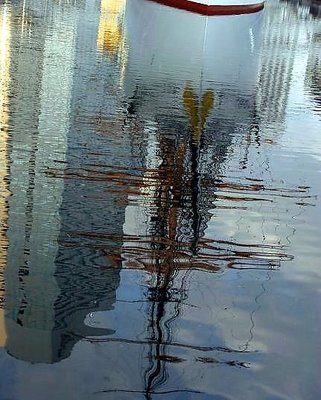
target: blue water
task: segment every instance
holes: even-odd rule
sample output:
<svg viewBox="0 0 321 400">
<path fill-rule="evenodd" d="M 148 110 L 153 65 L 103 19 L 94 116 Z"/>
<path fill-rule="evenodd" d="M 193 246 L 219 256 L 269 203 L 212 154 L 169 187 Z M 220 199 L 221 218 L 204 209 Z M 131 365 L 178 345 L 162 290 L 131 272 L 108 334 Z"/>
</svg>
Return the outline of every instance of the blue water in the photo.
<svg viewBox="0 0 321 400">
<path fill-rule="evenodd" d="M 18 1 L 0 2 L 0 400 L 183 399 L 318 400 L 321 390 L 319 374 L 321 355 L 320 327 L 321 235 L 321 96 L 321 22 L 317 5 L 270 1 L 262 12 L 249 15 L 208 18 L 169 8 L 146 0 Z"/>
</svg>

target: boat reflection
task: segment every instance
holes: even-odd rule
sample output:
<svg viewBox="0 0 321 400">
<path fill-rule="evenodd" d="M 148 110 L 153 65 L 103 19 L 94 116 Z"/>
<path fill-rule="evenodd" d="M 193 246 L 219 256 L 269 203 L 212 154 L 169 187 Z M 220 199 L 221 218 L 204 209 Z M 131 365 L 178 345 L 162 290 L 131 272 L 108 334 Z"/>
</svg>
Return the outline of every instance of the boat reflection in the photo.
<svg viewBox="0 0 321 400">
<path fill-rule="evenodd" d="M 150 215 L 148 223 L 137 223 L 137 227 L 144 226 L 139 235 L 149 235 L 153 243 L 163 237 L 165 247 L 174 243 L 181 252 L 187 251 L 181 265 L 186 269 L 192 265 L 207 265 L 207 257 L 201 254 L 198 242 L 204 236 L 208 220 L 212 217 L 210 211 L 217 196 L 217 188 L 223 184 L 220 180 L 220 168 L 226 158 L 236 130 L 251 131 L 258 123 L 255 103 L 259 64 L 261 14 L 229 17 L 206 17 L 166 8 L 152 2 L 134 0 L 127 3 L 126 18 L 128 53 L 128 63 L 124 80 L 124 87 L 129 102 L 127 108 L 128 115 L 145 132 L 147 145 L 145 160 L 146 170 L 140 186 L 140 196 L 133 196 L 133 201 L 149 203 L 145 210 L 141 210 L 142 216 Z M 146 263 L 162 258 L 161 254 L 146 258 Z M 126 213 L 137 212 L 134 206 L 129 206 Z M 179 258 L 177 253 L 172 259 L 179 265 Z M 162 254 L 168 259 L 168 250 Z M 193 255 L 198 258 L 188 262 Z M 150 21 L 147 27 L 142 21 Z M 133 254 L 129 263 L 133 266 Z M 139 215 L 132 219 L 138 221 Z"/>
<path fill-rule="evenodd" d="M 159 394 L 169 378 L 168 366 L 183 363 L 186 359 L 173 354 L 170 344 L 175 343 L 176 350 L 183 347 L 184 339 L 174 328 L 182 320 L 182 314 L 187 314 L 186 305 L 190 300 L 188 277 L 195 270 L 217 273 L 227 268 L 264 268 L 268 270 L 277 266 L 282 258 L 287 256 L 276 251 L 274 247 L 220 241 L 206 239 L 206 231 L 221 189 L 243 190 L 240 186 L 226 183 L 222 179 L 222 167 L 228 156 L 235 132 L 253 131 L 258 122 L 255 102 L 258 73 L 262 14 L 237 17 L 208 18 L 179 11 L 164 9 L 155 3 L 132 0 L 127 3 L 126 14 L 128 61 L 124 79 L 125 96 L 130 99 L 127 106 L 128 124 L 134 132 L 138 129 L 144 134 L 146 143 L 144 175 L 138 180 L 137 191 L 129 197 L 124 228 L 123 268 L 147 271 L 145 295 L 148 301 L 145 311 L 147 318 L 145 325 L 147 341 L 144 352 L 148 361 L 144 368 L 144 388 L 139 391 L 149 400 L 155 394 Z M 246 368 L 246 363 L 238 360 L 238 351 L 221 347 L 222 352 L 232 353 L 231 359 L 224 361 L 224 357 L 213 358 L 205 355 L 197 358 L 197 362 L 208 364 L 223 364 Z M 114 393 L 119 391 L 108 388 L 104 393 Z M 258 190 L 259 184 L 252 184 L 253 191 Z M 242 350 L 246 353 L 248 342 Z"/>
<path fill-rule="evenodd" d="M 234 17 L 208 18 L 164 8 L 151 2 L 132 0 L 127 3 L 126 14 L 128 61 L 124 79 L 124 90 L 129 101 L 127 105 L 127 125 L 137 137 L 137 130 L 144 136 L 146 144 L 143 176 L 137 179 L 137 190 L 129 197 L 124 228 L 123 269 L 147 271 L 144 294 L 148 300 L 145 310 L 147 317 L 145 322 L 147 342 L 144 352 L 148 362 L 144 369 L 144 388 L 140 391 L 148 399 L 157 394 L 161 394 L 173 374 L 179 370 L 179 364 L 188 361 L 183 355 L 184 341 L 183 328 L 185 319 L 195 318 L 201 325 L 205 318 L 195 316 L 188 306 L 203 295 L 191 293 L 189 277 L 196 271 L 201 271 L 197 276 L 200 281 L 203 273 L 222 273 L 225 269 L 266 271 L 259 289 L 247 310 L 248 316 L 240 324 L 224 322 L 232 331 L 216 322 L 226 333 L 217 358 L 203 354 L 194 361 L 206 364 L 223 364 L 245 368 L 249 365 L 238 358 L 249 351 L 254 329 L 253 315 L 259 306 L 257 301 L 266 291 L 264 280 L 270 281 L 269 271 L 279 268 L 281 261 L 292 260 L 274 236 L 269 244 L 265 238 L 258 242 L 247 240 L 222 239 L 214 233 L 216 210 L 233 211 L 250 219 L 248 210 L 256 209 L 255 204 L 273 203 L 271 196 L 305 195 L 306 188 L 278 188 L 265 186 L 262 180 L 249 176 L 242 181 L 224 176 L 224 165 L 234 158 L 242 170 L 249 168 L 248 156 L 254 146 L 257 152 L 260 144 L 260 120 L 256 106 L 262 14 Z M 239 137 L 246 139 L 241 148 L 247 155 L 239 158 L 232 146 Z M 215 336 L 217 327 L 211 326 L 211 339 Z M 231 340 L 230 336 L 247 338 L 242 341 Z M 114 393 L 109 387 L 104 393 Z M 207 291 L 206 296 L 212 299 L 212 294 Z M 230 353 L 230 358 L 226 359 L 223 354 Z M 210 224 L 211 235 L 207 236 Z M 203 333 L 198 332 L 200 341 Z M 236 346 L 226 345 L 235 342 Z"/>
</svg>

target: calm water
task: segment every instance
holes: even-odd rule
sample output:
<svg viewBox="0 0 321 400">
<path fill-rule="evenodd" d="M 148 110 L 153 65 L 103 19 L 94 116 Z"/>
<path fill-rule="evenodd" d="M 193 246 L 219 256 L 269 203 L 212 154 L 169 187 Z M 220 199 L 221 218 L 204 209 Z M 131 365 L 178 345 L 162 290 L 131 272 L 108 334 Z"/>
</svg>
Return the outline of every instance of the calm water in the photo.
<svg viewBox="0 0 321 400">
<path fill-rule="evenodd" d="M 321 338 L 321 245 L 321 24 L 316 6 L 270 1 L 263 12 L 250 15 L 207 18 L 167 8 L 145 0 L 6 0 L 0 2 L 0 322 L 0 400 L 200 399 L 273 400 L 320 400 Z"/>
</svg>

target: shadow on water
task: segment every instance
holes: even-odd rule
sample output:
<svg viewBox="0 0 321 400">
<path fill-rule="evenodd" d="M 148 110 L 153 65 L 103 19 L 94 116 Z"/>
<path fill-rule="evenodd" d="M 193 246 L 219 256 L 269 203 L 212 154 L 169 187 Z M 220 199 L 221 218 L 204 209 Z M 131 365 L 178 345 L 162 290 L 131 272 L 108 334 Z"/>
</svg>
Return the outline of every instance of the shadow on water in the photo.
<svg viewBox="0 0 321 400">
<path fill-rule="evenodd" d="M 283 124 L 284 110 L 280 100 L 269 96 L 268 84 L 264 79 L 271 65 L 260 52 L 271 38 L 261 36 L 263 14 L 212 18 L 165 8 L 146 0 L 102 1 L 100 7 L 85 1 L 37 8 L 32 2 L 22 10 L 18 5 L 0 6 L 2 28 L 8 33 L 1 40 L 7 62 L 1 64 L 1 149 L 1 182 L 5 191 L 0 203 L 1 217 L 5 224 L 0 233 L 2 265 L 6 264 L 4 275 L 6 349 L 14 357 L 34 363 L 54 363 L 69 357 L 76 342 L 133 344 L 141 346 L 140 365 L 141 389 L 115 389 L 113 385 L 96 393 L 141 393 L 147 400 L 158 394 L 183 393 L 203 393 L 196 389 L 167 390 L 168 368 L 185 363 L 187 359 L 171 350 L 192 350 L 198 365 L 218 365 L 248 369 L 251 363 L 244 357 L 254 352 L 250 345 L 254 328 L 254 315 L 273 271 L 278 270 L 282 262 L 293 260 L 287 249 L 293 232 L 281 218 L 274 218 L 263 233 L 263 226 L 276 209 L 285 207 L 285 200 L 302 207 L 314 201 L 307 186 L 289 186 L 271 179 L 262 147 L 274 141 L 261 135 L 261 126 L 268 120 Z M 194 296 L 203 307 L 205 303 L 200 294 L 192 294 L 191 277 L 195 274 L 244 274 L 247 270 L 261 273 L 259 291 L 254 293 L 247 311 L 245 333 L 234 348 L 223 338 L 216 345 L 187 343 L 177 333 L 180 321 L 186 322 L 187 308 L 197 308 L 190 299 Z M 116 291 L 120 290 L 127 273 L 143 277 L 143 283 L 137 280 L 133 286 L 140 286 L 144 320 L 137 322 L 144 331 L 143 340 L 134 334 L 128 339 L 117 336 L 117 326 L 88 322 L 88 316 L 117 313 Z M 271 118 L 263 108 L 269 102 L 274 112 Z M 290 74 L 292 65 L 284 63 L 280 69 Z M 311 72 L 312 83 L 318 78 Z"/>
</svg>

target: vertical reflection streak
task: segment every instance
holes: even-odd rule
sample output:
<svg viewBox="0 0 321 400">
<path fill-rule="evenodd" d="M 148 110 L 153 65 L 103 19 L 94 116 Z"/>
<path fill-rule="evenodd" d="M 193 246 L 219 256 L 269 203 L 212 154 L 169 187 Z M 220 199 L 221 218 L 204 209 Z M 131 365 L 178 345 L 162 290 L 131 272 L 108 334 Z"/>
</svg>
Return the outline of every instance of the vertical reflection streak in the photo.
<svg viewBox="0 0 321 400">
<path fill-rule="evenodd" d="M 9 220 L 10 222 L 8 259 L 6 271 L 6 317 L 5 324 L 7 333 L 6 348 L 9 354 L 26 361 L 49 363 L 57 360 L 54 304 L 60 291 L 55 276 L 55 260 L 58 249 L 58 237 L 60 230 L 59 210 L 64 183 L 62 179 L 50 179 L 45 172 L 48 168 L 64 162 L 69 128 L 71 95 L 75 47 L 75 17 L 62 10 L 56 9 L 55 17 L 48 26 L 35 26 L 30 37 L 19 40 L 20 30 L 14 37 L 18 39 L 14 50 L 19 49 L 18 53 L 13 53 L 11 94 L 13 103 L 10 118 L 12 133 L 10 137 L 10 186 L 11 192 Z M 27 8 L 21 11 L 33 15 L 34 10 Z"/>
<path fill-rule="evenodd" d="M 106 51 L 110 56 L 119 55 L 121 58 L 123 55 L 124 33 L 123 20 L 124 14 L 125 4 L 124 0 L 101 0 L 101 6 L 100 17 L 98 30 L 97 43 L 98 50 L 102 52 Z"/>
<path fill-rule="evenodd" d="M 1 190 L 0 205 L 0 308 L 3 303 L 4 281 L 3 279 L 6 260 L 8 242 L 6 233 L 7 219 L 7 208 L 8 186 L 6 180 L 8 164 L 7 157 L 7 150 L 8 132 L 7 127 L 9 115 L 8 114 L 9 87 L 10 79 L 10 57 L 11 31 L 10 11 L 6 5 L 3 8 L 2 15 L 0 14 L 0 29 L 1 33 L 0 40 L 0 186 Z M 4 346 L 6 339 L 6 334 L 4 326 L 4 313 L 2 309 L 0 309 L 0 347 Z"/>
<path fill-rule="evenodd" d="M 23 0 L 22 13 L 21 30 L 21 37 L 23 37 L 25 24 L 26 20 L 26 0 Z"/>
<path fill-rule="evenodd" d="M 97 35 L 97 48 L 100 53 L 105 53 L 118 64 L 120 68 L 119 79 L 119 85 L 123 85 L 124 76 L 128 59 L 125 30 L 124 19 L 126 7 L 126 0 L 101 0 L 99 23 Z"/>
</svg>

